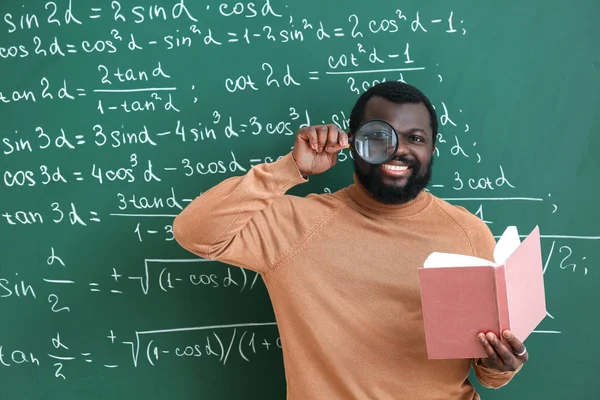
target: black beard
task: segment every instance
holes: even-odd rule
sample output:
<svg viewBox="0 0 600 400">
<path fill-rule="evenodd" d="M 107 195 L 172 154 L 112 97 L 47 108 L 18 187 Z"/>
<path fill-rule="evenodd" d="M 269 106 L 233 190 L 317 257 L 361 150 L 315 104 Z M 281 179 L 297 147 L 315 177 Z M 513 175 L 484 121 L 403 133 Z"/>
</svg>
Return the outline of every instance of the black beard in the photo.
<svg viewBox="0 0 600 400">
<path fill-rule="evenodd" d="M 381 177 L 381 173 L 377 165 L 370 165 L 370 173 L 364 174 L 357 168 L 356 161 L 354 163 L 354 170 L 357 176 L 358 180 L 367 191 L 380 202 L 387 204 L 403 204 L 416 198 L 420 192 L 426 188 L 430 181 L 432 176 L 433 157 L 427 167 L 425 174 L 421 176 L 421 169 L 420 164 L 416 161 L 410 161 L 403 157 L 397 157 L 393 160 L 398 160 L 403 162 L 407 165 L 412 168 L 413 172 L 407 181 L 406 185 L 401 187 L 384 184 Z"/>
</svg>

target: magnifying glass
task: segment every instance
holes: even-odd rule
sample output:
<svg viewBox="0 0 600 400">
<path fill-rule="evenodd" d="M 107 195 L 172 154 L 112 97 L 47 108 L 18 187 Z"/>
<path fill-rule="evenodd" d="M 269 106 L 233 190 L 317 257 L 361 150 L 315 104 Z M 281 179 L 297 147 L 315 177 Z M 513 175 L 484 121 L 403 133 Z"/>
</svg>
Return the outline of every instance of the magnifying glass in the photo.
<svg viewBox="0 0 600 400">
<path fill-rule="evenodd" d="M 392 126 L 383 120 L 370 120 L 361 126 L 349 139 L 349 143 L 360 157 L 371 164 L 382 164 L 392 159 L 397 151 L 398 145 L 398 137 L 396 132 Z"/>
</svg>

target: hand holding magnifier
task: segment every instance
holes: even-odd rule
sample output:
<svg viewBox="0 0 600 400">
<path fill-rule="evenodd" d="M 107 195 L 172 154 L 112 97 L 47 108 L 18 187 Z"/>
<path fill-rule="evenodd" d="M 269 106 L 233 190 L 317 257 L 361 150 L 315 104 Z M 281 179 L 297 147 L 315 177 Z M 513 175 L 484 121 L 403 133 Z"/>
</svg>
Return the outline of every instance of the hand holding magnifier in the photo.
<svg viewBox="0 0 600 400">
<path fill-rule="evenodd" d="M 340 150 L 349 146 L 355 151 L 357 155 L 370 164 L 380 164 L 385 163 L 394 158 L 398 147 L 398 135 L 392 126 L 383 120 L 370 120 L 361 126 L 354 135 L 349 136 L 346 143 L 347 135 L 334 124 L 304 127 L 299 130 L 292 154 L 295 161 L 302 175 L 306 177 L 322 173 L 337 164 L 337 154 Z"/>
</svg>

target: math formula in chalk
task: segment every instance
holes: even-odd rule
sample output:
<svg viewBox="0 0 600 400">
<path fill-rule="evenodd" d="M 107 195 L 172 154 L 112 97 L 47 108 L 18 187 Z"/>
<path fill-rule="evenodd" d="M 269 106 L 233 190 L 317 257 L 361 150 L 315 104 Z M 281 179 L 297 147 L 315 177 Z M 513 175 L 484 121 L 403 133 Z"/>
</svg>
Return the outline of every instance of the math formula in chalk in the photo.
<svg viewBox="0 0 600 400">
<path fill-rule="evenodd" d="M 177 245 L 173 230 L 173 219 L 197 197 L 228 177 L 243 175 L 259 164 L 277 161 L 292 149 L 297 131 L 309 125 L 332 124 L 349 133 L 352 104 L 362 94 L 380 82 L 399 81 L 426 88 L 437 114 L 434 176 L 427 190 L 477 216 L 497 234 L 507 225 L 521 223 L 505 216 L 522 213 L 544 222 L 542 233 L 545 278 L 574 286 L 595 280 L 599 256 L 594 245 L 600 237 L 563 229 L 573 210 L 563 204 L 569 200 L 546 170 L 528 174 L 527 170 L 540 161 L 518 156 L 525 150 L 505 151 L 505 134 L 520 128 L 513 118 L 518 98 L 499 106 L 485 95 L 494 81 L 509 78 L 486 72 L 479 42 L 489 21 L 457 2 L 384 2 L 343 7 L 332 1 L 302 3 L 279 0 L 232 1 L 44 0 L 8 3 L 0 11 L 0 173 L 0 321 L 11 328 L 0 332 L 0 375 L 3 382 L 18 382 L 20 375 L 45 387 L 58 383 L 87 381 L 91 375 L 111 387 L 117 381 L 169 381 L 172 371 L 191 371 L 195 385 L 204 386 L 211 378 L 206 371 L 249 373 L 259 366 L 280 361 L 283 347 L 263 277 L 256 272 L 192 256 Z M 332 174 L 310 179 L 309 190 L 332 193 L 352 182 L 353 152 L 342 149 Z M 546 321 L 536 333 L 566 335 L 569 316 L 551 300 Z M 549 113 L 542 130 L 556 122 Z M 54 386 L 56 393 L 66 393 L 69 386 Z M 149 399 L 158 392 L 139 393 Z M 514 61 L 510 52 L 502 62 Z"/>
</svg>

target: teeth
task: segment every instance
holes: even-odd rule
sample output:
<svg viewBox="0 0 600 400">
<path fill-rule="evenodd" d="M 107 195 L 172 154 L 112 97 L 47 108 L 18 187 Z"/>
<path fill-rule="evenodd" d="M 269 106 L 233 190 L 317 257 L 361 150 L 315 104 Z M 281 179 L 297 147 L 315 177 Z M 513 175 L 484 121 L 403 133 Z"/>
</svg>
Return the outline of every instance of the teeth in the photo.
<svg viewBox="0 0 600 400">
<path fill-rule="evenodd" d="M 385 164 L 384 163 L 383 167 L 390 170 L 395 171 L 400 171 L 407 170 L 408 168 L 408 166 L 401 166 Z"/>
</svg>

